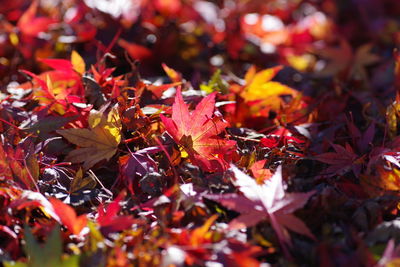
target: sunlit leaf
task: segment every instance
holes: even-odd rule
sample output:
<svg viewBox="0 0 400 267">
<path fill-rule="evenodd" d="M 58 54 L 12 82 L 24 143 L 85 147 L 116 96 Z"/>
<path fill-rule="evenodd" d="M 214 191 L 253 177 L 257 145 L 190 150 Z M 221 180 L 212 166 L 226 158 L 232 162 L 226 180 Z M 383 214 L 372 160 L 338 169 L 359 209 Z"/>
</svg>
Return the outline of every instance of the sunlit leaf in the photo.
<svg viewBox="0 0 400 267">
<path fill-rule="evenodd" d="M 121 140 L 121 124 L 117 109 L 113 108 L 109 113 L 107 117 L 103 116 L 100 123 L 95 124 L 95 127 L 87 129 L 72 129 L 58 130 L 57 132 L 67 139 L 70 142 L 79 146 L 80 148 L 73 150 L 67 155 L 66 160 L 75 163 L 84 162 L 83 167 L 87 170 L 101 160 L 109 160 L 117 151 L 118 146 Z M 96 115 L 89 116 L 89 120 L 94 121 L 92 116 L 98 116 Z"/>
<path fill-rule="evenodd" d="M 80 74 L 83 75 L 85 71 L 85 63 L 82 57 L 74 50 L 73 50 L 71 54 L 71 63 L 74 70 Z"/>
<path fill-rule="evenodd" d="M 83 228 L 85 227 L 87 223 L 87 219 L 86 215 L 77 216 L 76 213 L 73 208 L 68 205 L 57 199 L 53 198 L 54 199 L 50 199 L 50 201 L 53 207 L 55 212 L 59 217 L 63 225 L 65 225 L 70 232 L 75 235 L 79 235 Z"/>
<path fill-rule="evenodd" d="M 277 67 L 266 69 L 259 72 L 255 72 L 254 68 L 250 68 L 247 73 L 245 77 L 246 85 L 240 95 L 247 102 L 255 101 L 259 101 L 258 105 L 262 105 L 270 107 L 274 109 L 274 110 L 278 110 L 283 102 L 281 96 L 286 95 L 295 96 L 299 93 L 295 90 L 278 82 L 272 81 L 272 80 L 282 68 L 281 66 L 277 66 Z"/>
<path fill-rule="evenodd" d="M 213 112 L 215 107 L 215 93 L 209 95 L 199 103 L 194 111 L 190 113 L 186 104 L 185 104 L 180 90 L 178 89 L 172 109 L 172 117 L 171 119 L 161 115 L 161 119 L 165 126 L 167 131 L 177 143 L 182 145 L 184 150 L 188 153 L 191 160 L 194 164 L 197 164 L 206 170 L 213 171 L 226 168 L 227 164 L 223 159 L 223 155 L 235 146 L 235 142 L 217 137 L 228 125 L 222 118 L 213 116 Z"/>
</svg>

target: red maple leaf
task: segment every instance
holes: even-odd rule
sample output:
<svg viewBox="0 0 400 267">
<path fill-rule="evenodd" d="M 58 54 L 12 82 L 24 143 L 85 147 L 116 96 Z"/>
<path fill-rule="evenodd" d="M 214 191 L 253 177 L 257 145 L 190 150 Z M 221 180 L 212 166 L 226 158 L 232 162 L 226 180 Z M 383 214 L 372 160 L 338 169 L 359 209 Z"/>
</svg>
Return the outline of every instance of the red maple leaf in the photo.
<svg viewBox="0 0 400 267">
<path fill-rule="evenodd" d="M 172 107 L 172 119 L 161 115 L 161 119 L 165 126 L 166 130 L 171 136 L 175 142 L 182 146 L 189 156 L 192 163 L 197 165 L 207 171 L 214 171 L 225 170 L 228 166 L 228 164 L 224 157 L 226 157 L 235 145 L 235 141 L 223 139 L 218 136 L 229 124 L 220 117 L 213 115 L 215 104 L 215 92 L 206 97 L 198 104 L 193 112 L 189 112 L 188 107 L 184 102 L 180 89 L 178 89 L 176 94 L 175 101 Z"/>
<path fill-rule="evenodd" d="M 335 152 L 328 152 L 317 155 L 315 159 L 319 161 L 330 165 L 325 172 L 325 174 L 332 176 L 336 174 L 343 174 L 348 171 L 352 170 L 355 175 L 359 175 L 361 171 L 362 164 L 364 163 L 364 156 L 359 157 L 347 142 L 344 147 L 340 145 L 336 144 L 332 144 L 333 149 L 334 147 Z"/>
<path fill-rule="evenodd" d="M 107 235 L 110 233 L 119 231 L 130 228 L 132 224 L 140 222 L 140 220 L 135 220 L 132 216 L 128 215 L 119 215 L 121 208 L 120 202 L 121 202 L 127 193 L 123 190 L 114 200 L 114 201 L 109 204 L 105 209 L 103 203 L 100 204 L 98 208 L 98 216 L 97 221 L 100 226 L 100 229 L 103 235 Z"/>
</svg>

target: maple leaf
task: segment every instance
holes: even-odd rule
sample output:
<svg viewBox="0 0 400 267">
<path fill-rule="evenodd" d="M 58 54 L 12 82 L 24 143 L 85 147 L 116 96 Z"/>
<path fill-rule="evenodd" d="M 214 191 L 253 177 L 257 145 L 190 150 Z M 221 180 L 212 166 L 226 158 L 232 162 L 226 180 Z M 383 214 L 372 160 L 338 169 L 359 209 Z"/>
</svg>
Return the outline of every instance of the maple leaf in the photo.
<svg viewBox="0 0 400 267">
<path fill-rule="evenodd" d="M 37 190 L 36 184 L 38 175 L 34 175 L 36 169 L 37 171 L 37 160 L 33 157 L 35 156 L 27 157 L 21 162 L 19 160 L 15 160 L 19 157 L 25 157 L 22 148 L 15 150 L 8 145 L 4 144 L 0 140 L 0 179 L 12 179 L 25 189 L 31 189 L 36 188 Z M 27 163 L 29 158 L 32 159 L 36 166 L 35 168 L 30 167 Z"/>
<path fill-rule="evenodd" d="M 29 36 L 37 36 L 40 32 L 44 32 L 48 29 L 50 24 L 56 23 L 57 21 L 53 19 L 45 17 L 36 17 L 37 10 L 39 6 L 39 2 L 40 1 L 36 0 L 32 2 L 30 6 L 20 18 L 17 25 L 21 32 L 26 35 Z"/>
<path fill-rule="evenodd" d="M 105 236 L 109 233 L 123 230 L 133 226 L 131 225 L 140 221 L 135 219 L 129 215 L 118 215 L 121 208 L 120 203 L 126 195 L 126 191 L 122 191 L 115 199 L 114 201 L 109 204 L 105 210 L 104 205 L 100 204 L 98 208 L 98 216 L 97 221 L 101 227 L 101 231 Z"/>
<path fill-rule="evenodd" d="M 283 187 L 282 170 L 281 166 L 277 169 L 274 175 L 270 179 L 259 185 L 256 180 L 247 175 L 232 165 L 231 167 L 236 179 L 234 183 L 243 195 L 234 194 L 214 195 L 207 195 L 206 197 L 219 203 L 242 214 L 240 216 L 231 221 L 229 225 L 230 229 L 238 229 L 252 226 L 265 219 L 268 218 L 272 226 L 275 231 L 283 249 L 288 255 L 287 247 L 292 245 L 291 244 L 287 229 L 314 239 L 315 238 L 306 225 L 302 221 L 291 213 L 304 206 L 310 197 L 315 192 L 299 193 L 286 193 Z"/>
<path fill-rule="evenodd" d="M 218 217 L 218 216 L 219 215 L 215 214 L 208 218 L 202 226 L 197 228 L 192 231 L 190 236 L 189 243 L 191 245 L 194 247 L 197 247 L 207 241 L 207 235 L 206 235 L 209 230 L 211 226 L 215 221 Z"/>
<path fill-rule="evenodd" d="M 335 75 L 343 71 L 348 67 L 351 62 L 353 56 L 353 52 L 351 47 L 347 41 L 341 38 L 337 47 L 325 47 L 322 49 L 318 49 L 312 52 L 326 60 L 326 65 L 322 69 L 318 70 L 316 74 L 322 77 L 326 77 Z"/>
<path fill-rule="evenodd" d="M 379 164 L 376 168 L 377 175 L 360 175 L 360 184 L 368 194 L 368 195 L 372 197 L 381 196 L 389 192 L 393 194 L 400 195 L 400 171 L 398 168 L 394 168 L 391 170 L 387 170 Z"/>
<path fill-rule="evenodd" d="M 41 193 L 28 190 L 24 190 L 20 196 L 14 200 L 10 206 L 10 208 L 17 207 L 15 208 L 19 210 L 22 209 L 27 209 L 38 208 L 48 217 L 53 219 L 59 223 L 61 223 L 61 221 L 57 214 L 55 212 L 54 208 L 47 198 L 43 195 Z"/>
<path fill-rule="evenodd" d="M 124 48 L 130 56 L 136 60 L 142 60 L 150 58 L 152 55 L 152 51 L 146 47 L 138 44 L 129 42 L 123 39 L 119 39 L 118 41 L 118 45 Z"/>
<path fill-rule="evenodd" d="M 79 54 L 79 53 L 74 50 L 73 50 L 71 54 L 71 63 L 74 70 L 80 74 L 83 75 L 85 71 L 86 66 L 84 61 L 82 57 Z"/>
<path fill-rule="evenodd" d="M 325 47 L 321 49 L 315 51 L 315 54 L 327 60 L 327 64 L 320 70 L 316 74 L 322 77 L 330 76 L 339 74 L 342 72 L 348 72 L 348 76 L 364 81 L 368 81 L 368 77 L 366 67 L 367 67 L 376 63 L 380 61 L 380 57 L 372 53 L 371 52 L 372 48 L 372 44 L 367 43 L 361 46 L 355 51 L 353 51 L 349 43 L 344 39 L 340 39 L 339 43 L 337 47 Z"/>
<path fill-rule="evenodd" d="M 50 58 L 44 59 L 40 59 L 40 61 L 46 64 L 56 70 L 67 72 L 71 77 L 74 73 L 72 72 L 74 71 L 82 76 L 85 71 L 86 66 L 83 59 L 79 54 L 79 53 L 74 50 L 73 50 L 71 54 L 71 56 L 70 60 L 62 59 L 56 59 Z"/>
<path fill-rule="evenodd" d="M 272 68 L 266 69 L 259 72 L 256 72 L 255 68 L 253 67 L 249 69 L 245 76 L 246 85 L 240 95 L 246 102 L 258 101 L 257 106 L 263 105 L 270 107 L 275 110 L 279 109 L 283 102 L 280 96 L 285 95 L 290 95 L 295 96 L 299 93 L 295 90 L 278 82 L 271 81 L 277 74 L 282 68 L 282 66 L 278 66 Z"/>
<path fill-rule="evenodd" d="M 127 185 L 129 189 L 133 192 L 139 187 L 138 182 L 139 178 L 151 173 L 152 172 L 157 171 L 157 163 L 149 155 L 161 151 L 161 149 L 157 147 L 149 147 L 144 149 L 133 152 L 130 152 L 130 155 L 126 155 L 119 158 L 120 166 L 120 174 L 119 178 L 123 183 Z"/>
<path fill-rule="evenodd" d="M 180 73 L 169 67 L 164 63 L 162 63 L 162 67 L 163 69 L 171 80 L 172 82 L 177 83 L 182 81 L 182 75 Z"/>
<path fill-rule="evenodd" d="M 201 90 L 207 93 L 211 93 L 217 91 L 222 93 L 223 94 L 227 94 L 228 92 L 228 84 L 221 76 L 221 70 L 219 69 L 217 69 L 212 76 L 208 83 L 209 84 L 201 84 L 200 87 Z"/>
<path fill-rule="evenodd" d="M 75 163 L 84 162 L 83 167 L 85 170 L 90 168 L 103 159 L 108 160 L 114 155 L 121 140 L 121 124 L 117 109 L 114 107 L 109 113 L 107 117 L 106 117 L 99 111 L 92 110 L 89 116 L 89 129 L 71 129 L 59 130 L 56 132 L 60 134 L 70 142 L 82 147 L 72 151 L 67 155 L 66 160 Z"/>
<path fill-rule="evenodd" d="M 59 59 L 47 59 L 42 61 L 51 66 L 59 64 L 58 70 L 45 72 L 39 75 L 33 73 L 25 70 L 21 71 L 32 77 L 34 86 L 33 88 L 35 100 L 36 98 L 42 106 L 51 106 L 51 109 L 62 115 L 69 112 L 75 113 L 76 109 L 71 103 L 82 103 L 83 99 L 81 96 L 83 88 L 80 79 L 79 75 L 67 67 L 72 64 L 68 61 Z M 32 83 L 28 82 L 20 86 L 25 89 L 32 88 Z M 56 63 L 61 61 L 61 64 Z"/>
<path fill-rule="evenodd" d="M 190 113 L 187 106 L 184 102 L 180 89 L 178 89 L 176 94 L 175 101 L 172 107 L 172 119 L 161 115 L 161 119 L 165 126 L 167 132 L 169 133 L 176 143 L 180 144 L 189 156 L 193 164 L 198 165 L 207 171 L 215 171 L 227 168 L 227 163 L 222 156 L 227 153 L 235 146 L 236 142 L 231 140 L 224 139 L 217 136 L 229 125 L 221 117 L 213 116 L 216 94 L 213 93 L 204 98 L 196 107 L 194 111 Z"/>
<path fill-rule="evenodd" d="M 353 59 L 353 65 L 350 71 L 350 76 L 360 80 L 367 81 L 368 81 L 368 75 L 366 67 L 375 64 L 380 61 L 380 57 L 379 56 L 372 53 L 371 54 L 371 50 L 374 48 L 373 47 L 372 43 L 368 43 L 359 47 L 354 54 Z"/>
<path fill-rule="evenodd" d="M 70 206 L 55 198 L 51 198 L 50 201 L 53 207 L 56 214 L 57 214 L 61 221 L 70 232 L 75 235 L 79 235 L 84 227 L 86 226 L 87 222 L 87 218 L 85 214 L 83 215 L 77 216 L 75 210 Z"/>
<path fill-rule="evenodd" d="M 40 266 L 60 266 L 62 253 L 62 242 L 60 234 L 60 226 L 55 226 L 44 245 L 40 245 L 32 233 L 31 229 L 26 226 L 24 227 L 25 237 L 25 250 L 29 256 L 29 266 L 37 267 Z"/>
<path fill-rule="evenodd" d="M 294 137 L 292 132 L 287 129 L 283 127 L 282 127 L 270 133 L 267 137 L 263 138 L 260 139 L 260 144 L 265 147 L 267 147 L 271 149 L 282 146 L 288 146 L 289 144 L 293 144 L 300 145 L 305 143 L 305 141 L 298 138 Z"/>
<path fill-rule="evenodd" d="M 69 191 L 70 195 L 79 195 L 82 191 L 87 190 L 91 190 L 95 188 L 96 186 L 96 181 L 90 176 L 88 176 L 84 177 L 82 168 L 80 168 L 76 173 L 72 181 L 71 182 Z"/>
<path fill-rule="evenodd" d="M 257 182 L 257 183 L 262 184 L 263 182 L 273 176 L 270 170 L 265 168 L 264 167 L 267 160 L 261 160 L 259 161 L 254 162 L 250 168 L 251 171 Z"/>
<path fill-rule="evenodd" d="M 359 174 L 361 170 L 361 165 L 363 162 L 363 157 L 359 157 L 354 152 L 351 146 L 347 142 L 345 147 L 336 144 L 332 144 L 333 149 L 334 147 L 335 152 L 329 152 L 321 154 L 315 157 L 315 159 L 321 162 L 332 165 L 325 171 L 329 175 L 333 175 L 337 174 L 344 173 L 351 169 L 355 175 Z"/>
</svg>

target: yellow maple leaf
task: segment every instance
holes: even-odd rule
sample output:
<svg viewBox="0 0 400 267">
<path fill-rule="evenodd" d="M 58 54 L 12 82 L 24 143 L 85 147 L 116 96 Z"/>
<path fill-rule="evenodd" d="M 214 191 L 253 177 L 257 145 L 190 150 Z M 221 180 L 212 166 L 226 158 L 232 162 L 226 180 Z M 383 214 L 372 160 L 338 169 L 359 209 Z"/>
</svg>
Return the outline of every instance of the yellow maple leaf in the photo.
<svg viewBox="0 0 400 267">
<path fill-rule="evenodd" d="M 80 148 L 72 151 L 67 155 L 66 160 L 75 163 L 84 162 L 83 167 L 86 170 L 93 166 L 100 161 L 104 159 L 109 160 L 116 152 L 121 139 L 121 124 L 119 115 L 117 109 L 114 107 L 109 113 L 107 117 L 106 117 L 98 111 L 91 112 L 89 116 L 89 129 L 66 129 L 56 131 L 70 142 L 79 146 Z"/>
<path fill-rule="evenodd" d="M 271 81 L 282 68 L 282 66 L 278 66 L 276 67 L 270 68 L 257 72 L 254 67 L 249 69 L 245 76 L 246 85 L 241 93 L 241 97 L 247 102 L 260 100 L 259 105 L 267 106 L 275 110 L 279 109 L 282 102 L 281 95 L 288 95 L 295 96 L 299 93 L 295 90 L 278 82 Z"/>
</svg>

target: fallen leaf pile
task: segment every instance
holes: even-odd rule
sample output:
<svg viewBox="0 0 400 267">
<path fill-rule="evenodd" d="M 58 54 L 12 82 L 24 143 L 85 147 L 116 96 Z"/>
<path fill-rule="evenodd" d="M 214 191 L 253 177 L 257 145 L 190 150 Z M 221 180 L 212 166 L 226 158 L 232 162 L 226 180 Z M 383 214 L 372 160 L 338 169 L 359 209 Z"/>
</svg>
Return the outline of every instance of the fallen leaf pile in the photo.
<svg viewBox="0 0 400 267">
<path fill-rule="evenodd" d="M 0 6 L 0 259 L 2 266 L 66 267 L 85 266 L 359 266 L 398 266 L 400 261 L 400 8 L 398 0 L 261 1 L 146 0 L 80 1 L 15 0 Z"/>
</svg>

